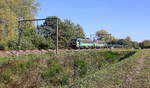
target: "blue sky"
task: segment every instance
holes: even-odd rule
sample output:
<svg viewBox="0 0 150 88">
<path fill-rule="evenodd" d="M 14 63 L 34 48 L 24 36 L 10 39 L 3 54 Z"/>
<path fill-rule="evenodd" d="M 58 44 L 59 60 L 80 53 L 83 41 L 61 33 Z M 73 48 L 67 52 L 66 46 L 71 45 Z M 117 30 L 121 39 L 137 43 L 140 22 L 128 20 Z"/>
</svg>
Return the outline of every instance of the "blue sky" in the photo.
<svg viewBox="0 0 150 88">
<path fill-rule="evenodd" d="M 93 34 L 98 30 L 102 29 L 106 29 L 107 31 L 113 35 L 118 38 L 124 38 L 129 35 L 130 36 L 131 36 L 133 40 L 137 41 L 150 40 L 150 0 L 38 0 L 40 4 L 40 11 L 39 9 L 37 18 L 45 18 L 48 16 L 57 16 L 61 18 L 62 19 L 69 19 L 76 23 L 80 24 L 84 29 L 84 30 L 87 35 L 92 34 Z"/>
</svg>

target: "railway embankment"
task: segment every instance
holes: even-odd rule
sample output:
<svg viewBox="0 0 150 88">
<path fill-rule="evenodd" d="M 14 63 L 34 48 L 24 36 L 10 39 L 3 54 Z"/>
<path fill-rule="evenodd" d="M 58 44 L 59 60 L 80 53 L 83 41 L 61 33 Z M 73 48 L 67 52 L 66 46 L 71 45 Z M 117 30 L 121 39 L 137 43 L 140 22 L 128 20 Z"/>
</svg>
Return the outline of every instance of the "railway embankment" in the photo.
<svg viewBox="0 0 150 88">
<path fill-rule="evenodd" d="M 3 88 L 31 88 L 50 87 L 54 88 L 61 87 L 78 87 L 80 88 L 81 86 L 88 87 L 85 85 L 89 85 L 90 88 L 95 88 L 91 86 L 103 86 L 112 82 L 111 84 L 115 83 L 115 78 L 118 78 L 117 82 L 118 84 L 124 80 L 121 79 L 127 76 L 122 76 L 120 72 L 127 72 L 126 68 L 125 67 L 129 68 L 132 64 L 134 68 L 134 63 L 132 63 L 132 61 L 134 62 L 136 57 L 141 55 L 140 51 L 122 50 L 90 50 L 86 51 L 82 50 L 84 51 L 71 51 L 73 52 L 68 51 L 60 53 L 56 55 L 54 52 L 50 52 L 42 54 L 31 54 L 23 56 L 16 57 L 12 57 L 0 58 L 2 59 L 6 59 L 0 61 L 0 86 Z M 137 70 L 140 72 L 141 70 L 142 69 Z M 102 81 L 101 82 L 102 79 L 106 79 Z M 132 73 L 131 75 L 128 76 L 132 76 Z M 135 67 L 136 69 L 136 64 Z"/>
</svg>

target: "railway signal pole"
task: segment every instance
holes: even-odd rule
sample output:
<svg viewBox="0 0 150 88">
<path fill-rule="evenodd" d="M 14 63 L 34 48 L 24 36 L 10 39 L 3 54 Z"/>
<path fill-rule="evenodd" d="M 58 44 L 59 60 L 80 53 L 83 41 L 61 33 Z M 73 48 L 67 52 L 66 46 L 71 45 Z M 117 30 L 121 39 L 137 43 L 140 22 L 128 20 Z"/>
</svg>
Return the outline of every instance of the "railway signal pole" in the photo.
<svg viewBox="0 0 150 88">
<path fill-rule="evenodd" d="M 57 19 L 57 23 L 56 34 L 56 54 L 58 54 L 58 26 L 59 22 L 58 21 L 58 17 L 55 19 Z"/>
</svg>

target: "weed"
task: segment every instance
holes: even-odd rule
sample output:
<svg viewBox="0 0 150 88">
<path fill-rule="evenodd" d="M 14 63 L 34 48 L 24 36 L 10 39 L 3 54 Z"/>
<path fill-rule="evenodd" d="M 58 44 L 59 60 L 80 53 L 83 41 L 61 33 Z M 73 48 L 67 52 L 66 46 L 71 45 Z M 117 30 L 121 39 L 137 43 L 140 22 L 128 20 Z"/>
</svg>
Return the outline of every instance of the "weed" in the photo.
<svg viewBox="0 0 150 88">
<path fill-rule="evenodd" d="M 61 65 L 59 64 L 53 64 L 53 66 L 52 64 L 50 68 L 47 68 L 49 69 L 41 74 L 41 75 L 44 80 L 49 82 L 50 83 L 54 85 L 60 84 L 61 79 L 59 78 L 62 78 L 58 76 L 62 76 L 60 75 L 62 71 L 63 73 L 63 69 Z"/>
<path fill-rule="evenodd" d="M 11 81 L 12 79 L 12 75 L 14 75 L 10 72 L 3 72 L 1 76 L 4 83 L 7 83 Z"/>
<path fill-rule="evenodd" d="M 87 71 L 87 68 L 88 64 L 84 61 L 79 59 L 75 59 L 74 62 L 74 74 L 80 77 L 84 77 L 82 76 L 86 75 Z"/>
</svg>

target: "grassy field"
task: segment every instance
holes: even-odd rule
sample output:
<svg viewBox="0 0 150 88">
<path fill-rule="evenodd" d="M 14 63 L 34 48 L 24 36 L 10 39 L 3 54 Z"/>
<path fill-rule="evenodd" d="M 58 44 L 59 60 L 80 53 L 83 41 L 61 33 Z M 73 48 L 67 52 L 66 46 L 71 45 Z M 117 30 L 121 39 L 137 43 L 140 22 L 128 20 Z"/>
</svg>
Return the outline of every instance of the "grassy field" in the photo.
<svg viewBox="0 0 150 88">
<path fill-rule="evenodd" d="M 138 51 L 130 50 L 93 50 L 91 51 L 86 51 L 66 52 L 60 53 L 57 55 L 53 53 L 49 53 L 37 55 L 29 55 L 25 56 L 15 57 L 0 58 L 0 88 L 62 88 L 69 88 L 67 87 L 74 88 L 139 88 L 149 88 L 150 79 L 149 74 L 150 76 L 150 68 L 149 70 L 150 62 L 150 50 L 142 50 Z"/>
<path fill-rule="evenodd" d="M 97 72 L 93 74 L 89 75 L 82 79 L 78 80 L 79 81 L 69 86 L 73 88 L 150 88 L 150 50 L 140 50 L 134 55 L 118 63 L 113 64 L 104 69 Z"/>
</svg>

